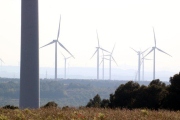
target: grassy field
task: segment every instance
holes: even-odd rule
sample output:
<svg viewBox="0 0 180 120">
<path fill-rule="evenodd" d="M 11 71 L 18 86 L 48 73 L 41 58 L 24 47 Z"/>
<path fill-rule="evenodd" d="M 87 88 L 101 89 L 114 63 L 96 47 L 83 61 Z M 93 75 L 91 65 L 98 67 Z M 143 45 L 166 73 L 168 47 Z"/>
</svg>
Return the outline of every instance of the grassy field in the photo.
<svg viewBox="0 0 180 120">
<path fill-rule="evenodd" d="M 180 120 L 180 111 L 174 112 L 176 111 L 159 110 L 159 111 L 140 109 L 130 110 L 122 109 L 124 110 L 116 109 L 107 109 L 91 108 L 75 109 L 77 108 L 59 109 L 55 108 L 43 109 L 34 109 L 28 110 L 30 109 L 20 110 L 18 109 L 14 110 L 2 109 L 1 107 L 0 112 L 0 120 L 78 120 L 84 120 L 82 119 L 89 120 L 105 120 L 103 119 L 112 120 L 147 120 L 145 119 L 152 120 Z"/>
</svg>

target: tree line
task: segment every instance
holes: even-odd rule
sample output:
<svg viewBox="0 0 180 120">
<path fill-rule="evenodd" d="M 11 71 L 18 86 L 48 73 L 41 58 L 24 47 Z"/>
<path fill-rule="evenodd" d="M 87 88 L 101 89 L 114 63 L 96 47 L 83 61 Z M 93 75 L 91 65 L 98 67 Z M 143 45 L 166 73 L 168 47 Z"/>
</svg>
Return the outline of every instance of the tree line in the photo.
<svg viewBox="0 0 180 120">
<path fill-rule="evenodd" d="M 180 73 L 178 74 L 176 74 L 172 77 L 169 79 L 170 85 L 167 85 L 158 79 L 151 81 L 149 85 L 148 86 L 142 85 L 141 86 L 136 82 L 130 81 L 125 84 L 121 84 L 115 91 L 114 94 L 110 94 L 110 95 L 109 99 L 105 99 L 101 100 L 100 96 L 98 94 L 92 99 L 90 99 L 86 106 L 87 107 L 101 107 L 118 108 L 122 108 L 120 109 L 126 108 L 130 109 L 139 108 L 145 108 L 157 110 L 160 109 L 179 110 L 180 110 Z"/>
</svg>

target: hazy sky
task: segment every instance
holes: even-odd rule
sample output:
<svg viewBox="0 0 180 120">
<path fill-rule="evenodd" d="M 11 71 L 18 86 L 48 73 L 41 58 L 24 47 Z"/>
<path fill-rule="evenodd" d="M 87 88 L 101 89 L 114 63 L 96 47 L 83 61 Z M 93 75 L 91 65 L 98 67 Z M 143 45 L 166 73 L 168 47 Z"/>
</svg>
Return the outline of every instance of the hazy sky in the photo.
<svg viewBox="0 0 180 120">
<path fill-rule="evenodd" d="M 163 50 L 173 56 L 172 58 L 158 51 L 156 53 L 156 70 L 159 71 L 165 70 L 166 71 L 180 72 L 180 46 L 180 1 L 178 0 L 39 0 L 39 45 L 42 46 L 54 40 L 57 36 L 59 17 L 61 13 L 61 28 L 59 41 L 76 57 L 67 62 L 72 67 L 96 67 L 96 55 L 91 61 L 90 58 L 95 51 L 97 46 L 96 29 L 98 30 L 100 42 L 100 46 L 110 52 L 116 42 L 116 46 L 113 55 L 118 64 L 118 68 L 125 69 L 130 69 L 128 68 L 137 69 L 138 57 L 136 53 L 129 48 L 131 47 L 137 50 L 144 50 L 155 45 L 154 44 L 152 25 L 155 29 L 157 42 L 157 47 Z M 0 56 L 4 61 L 6 65 L 12 65 L 17 66 L 20 59 L 20 44 L 21 0 L 0 0 Z M 53 44 L 44 48 L 40 49 L 40 67 L 54 67 L 55 46 Z M 68 57 L 69 55 L 58 45 L 58 68 L 63 67 L 64 65 L 64 61 L 60 51 Z M 148 72 L 153 70 L 153 61 L 145 61 L 145 68 Z M 147 58 L 153 59 L 152 52 Z M 106 61 L 104 66 L 108 67 L 109 63 Z M 112 67 L 117 67 L 113 62 Z"/>
</svg>

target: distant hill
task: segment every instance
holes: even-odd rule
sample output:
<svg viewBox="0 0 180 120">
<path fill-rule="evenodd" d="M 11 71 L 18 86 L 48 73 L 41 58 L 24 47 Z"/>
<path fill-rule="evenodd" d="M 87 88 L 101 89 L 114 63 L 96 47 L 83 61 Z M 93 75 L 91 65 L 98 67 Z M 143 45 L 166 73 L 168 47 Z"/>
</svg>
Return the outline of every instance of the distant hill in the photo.
<svg viewBox="0 0 180 120">
<path fill-rule="evenodd" d="M 96 68 L 77 67 L 69 67 L 71 68 L 67 68 L 67 78 L 74 79 L 96 79 Z M 127 69 L 129 68 L 128 66 L 126 70 L 120 69 L 121 67 L 117 68 L 112 68 L 112 80 L 135 80 L 135 76 L 136 70 L 134 69 Z M 0 77 L 11 78 L 19 78 L 20 76 L 20 66 L 0 66 Z M 46 75 L 48 79 L 53 78 L 54 78 L 54 68 L 45 67 L 41 67 L 40 70 L 40 78 L 46 78 Z M 179 72 L 177 71 L 178 72 L 161 71 L 157 71 L 156 74 L 156 78 L 161 80 L 162 81 L 169 81 L 170 76 L 172 76 L 177 73 Z M 152 79 L 152 71 L 149 72 L 145 71 L 144 75 L 145 75 L 144 79 L 147 81 L 151 81 Z M 58 68 L 58 78 L 63 78 L 64 76 L 64 68 Z M 105 68 L 105 79 L 108 80 L 109 78 L 109 69 L 107 68 Z M 100 67 L 100 80 L 102 77 L 102 70 Z M 46 74 L 47 72 L 47 76 Z"/>
</svg>

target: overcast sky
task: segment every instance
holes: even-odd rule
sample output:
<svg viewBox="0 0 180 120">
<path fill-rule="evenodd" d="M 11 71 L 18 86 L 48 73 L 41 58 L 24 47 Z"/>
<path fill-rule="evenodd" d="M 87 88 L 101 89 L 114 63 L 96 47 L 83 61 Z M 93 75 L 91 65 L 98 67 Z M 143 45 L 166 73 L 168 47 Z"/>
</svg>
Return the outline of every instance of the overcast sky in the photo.
<svg viewBox="0 0 180 120">
<path fill-rule="evenodd" d="M 179 72 L 180 64 L 180 10 L 180 0 L 39 0 L 39 45 L 42 46 L 54 40 L 57 36 L 59 17 L 61 13 L 61 27 L 59 40 L 75 57 L 75 59 L 71 59 L 66 63 L 69 63 L 71 67 L 96 67 L 96 54 L 92 60 L 89 59 L 95 51 L 97 46 L 96 29 L 97 29 L 99 36 L 100 46 L 110 52 L 116 42 L 116 46 L 113 55 L 119 66 L 117 66 L 113 62 L 111 67 L 125 69 L 137 69 L 138 58 L 137 54 L 129 48 L 131 47 L 137 50 L 144 50 L 155 45 L 154 44 L 152 25 L 154 26 L 157 42 L 157 47 L 172 55 L 174 57 L 170 57 L 158 51 L 156 53 L 156 71 L 164 71 Z M 10 65 L 17 66 L 20 59 L 20 48 L 21 4 L 21 0 L 0 0 L 0 56 L 4 61 L 6 65 Z M 53 44 L 44 48 L 40 49 L 40 67 L 54 67 L 55 46 Z M 69 55 L 58 45 L 58 68 L 64 67 L 64 61 L 60 51 L 68 57 Z M 148 72 L 153 70 L 153 61 L 145 61 L 145 68 Z M 153 54 L 151 53 L 147 58 L 153 59 Z M 109 63 L 106 61 L 104 66 L 108 67 Z"/>
</svg>

